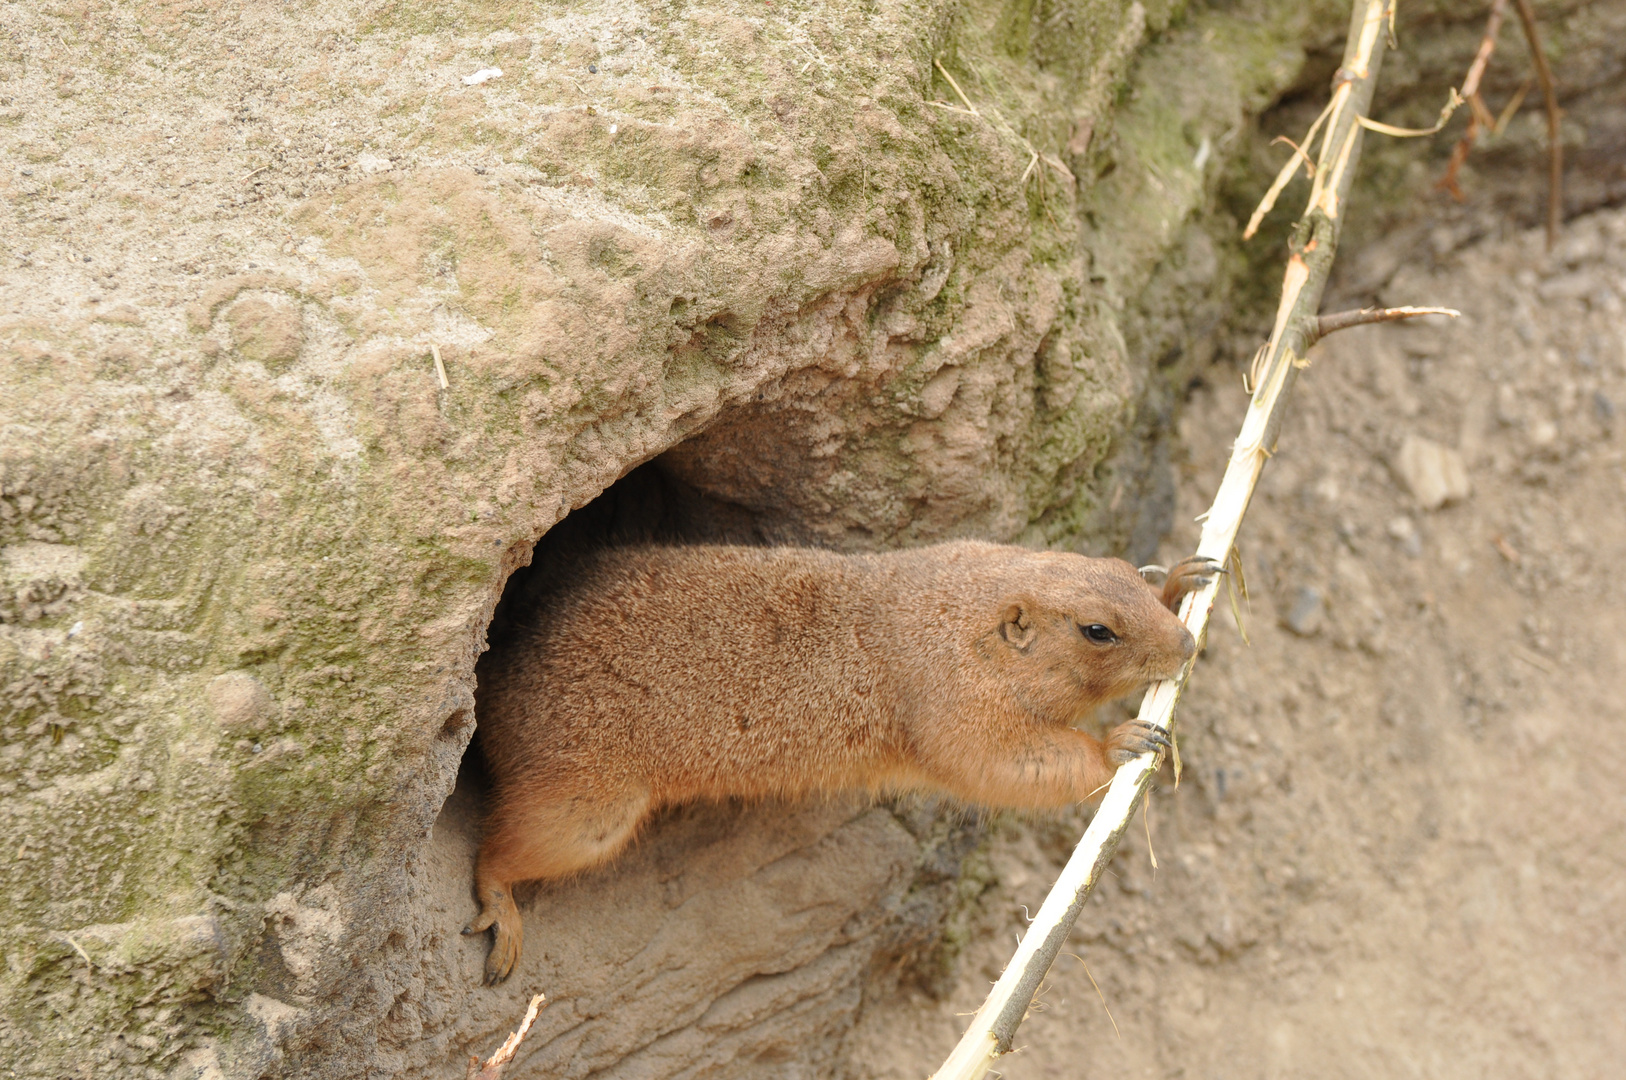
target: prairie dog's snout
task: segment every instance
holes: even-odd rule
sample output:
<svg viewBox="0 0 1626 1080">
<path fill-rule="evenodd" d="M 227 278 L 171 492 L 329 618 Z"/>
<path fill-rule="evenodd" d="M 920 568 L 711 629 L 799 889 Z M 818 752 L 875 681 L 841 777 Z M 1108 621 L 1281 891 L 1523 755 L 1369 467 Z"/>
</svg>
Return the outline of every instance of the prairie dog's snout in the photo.
<svg viewBox="0 0 1626 1080">
<path fill-rule="evenodd" d="M 1179 658 L 1169 667 L 1153 676 L 1157 679 L 1168 679 L 1176 676 L 1185 662 L 1190 659 L 1195 652 L 1195 641 L 1191 633 L 1183 624 L 1178 624 L 1177 643 L 1174 650 Z"/>
<path fill-rule="evenodd" d="M 1177 644 L 1176 649 L 1179 659 L 1173 665 L 1171 669 L 1160 674 L 1158 678 L 1173 678 L 1184 664 L 1188 660 L 1194 655 L 1196 650 L 1195 639 L 1186 626 L 1176 616 L 1175 621 L 1177 632 L 1176 636 Z"/>
</svg>

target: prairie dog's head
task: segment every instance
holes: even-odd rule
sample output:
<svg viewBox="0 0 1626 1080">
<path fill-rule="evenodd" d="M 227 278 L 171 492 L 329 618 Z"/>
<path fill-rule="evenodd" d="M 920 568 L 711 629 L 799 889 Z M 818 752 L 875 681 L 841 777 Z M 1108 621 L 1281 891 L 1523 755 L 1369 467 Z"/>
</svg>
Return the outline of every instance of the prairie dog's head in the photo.
<svg viewBox="0 0 1626 1080">
<path fill-rule="evenodd" d="M 1196 649 L 1193 637 L 1180 620 L 1161 603 L 1159 593 L 1126 561 L 1057 553 L 1036 553 L 1012 567 L 998 611 L 991 613 L 994 628 L 983 637 L 981 651 L 992 662 L 1024 705 L 1048 717 L 1072 722 L 1103 702 L 1118 698 L 1149 682 L 1174 677 Z"/>
</svg>

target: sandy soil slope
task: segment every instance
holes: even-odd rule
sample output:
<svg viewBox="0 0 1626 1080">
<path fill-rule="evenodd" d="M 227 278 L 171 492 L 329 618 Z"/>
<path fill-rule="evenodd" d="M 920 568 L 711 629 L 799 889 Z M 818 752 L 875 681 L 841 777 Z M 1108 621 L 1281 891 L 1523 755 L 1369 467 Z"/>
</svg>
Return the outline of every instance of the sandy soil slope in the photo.
<svg viewBox="0 0 1626 1080">
<path fill-rule="evenodd" d="M 1151 804 L 1149 837 L 1136 829 L 1049 981 L 1002 1070 L 1005 1077 L 1600 1077 L 1617 1075 L 1626 1044 L 1622 911 L 1626 911 L 1626 709 L 1619 697 L 1626 660 L 1626 468 L 1626 315 L 1626 212 L 1606 211 L 1572 223 L 1552 258 L 1534 233 L 1491 238 L 1454 253 L 1395 251 L 1385 302 L 1454 304 L 1466 317 L 1450 325 L 1367 327 L 1328 340 L 1316 352 L 1241 540 L 1252 590 L 1247 645 L 1224 614 L 1180 714 L 1186 772 L 1178 791 L 1167 773 Z M 850 1048 L 853 1075 L 922 1078 L 940 1062 L 997 974 L 1078 830 L 1077 822 L 1011 823 L 988 850 L 994 884 L 946 1000 L 906 994 L 868 1009 Z M 1187 410 L 1180 523 L 1164 554 L 1189 551 L 1245 403 L 1237 371 L 1220 364 L 1196 390 Z M 1410 436 L 1461 452 L 1472 493 L 1439 509 L 1425 511 L 1403 479 L 1402 448 Z"/>
</svg>

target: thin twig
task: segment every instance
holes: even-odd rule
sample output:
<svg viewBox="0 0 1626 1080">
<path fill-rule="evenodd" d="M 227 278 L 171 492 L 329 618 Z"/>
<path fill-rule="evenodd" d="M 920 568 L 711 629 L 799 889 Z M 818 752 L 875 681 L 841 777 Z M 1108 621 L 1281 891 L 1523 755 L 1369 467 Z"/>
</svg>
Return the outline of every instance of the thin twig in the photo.
<svg viewBox="0 0 1626 1080">
<path fill-rule="evenodd" d="M 1516 5 L 1544 97 L 1549 139 L 1549 192 L 1546 231 L 1546 245 L 1549 252 L 1554 246 L 1561 223 L 1562 211 L 1562 148 L 1560 132 L 1560 112 L 1553 77 L 1541 43 L 1533 9 L 1529 0 L 1515 0 Z"/>
<path fill-rule="evenodd" d="M 1526 663 L 1548 675 L 1557 675 L 1558 671 L 1553 666 L 1527 650 L 1515 646 L 1512 653 Z"/>
<path fill-rule="evenodd" d="M 1522 105 L 1529 92 L 1533 88 L 1535 81 L 1533 77 L 1527 77 L 1520 85 L 1514 95 L 1496 118 L 1492 131 L 1493 136 L 1501 136 L 1513 117 Z"/>
<path fill-rule="evenodd" d="M 521 1026 L 510 1035 L 494 1054 L 482 1064 L 477 1057 L 470 1055 L 466 1080 L 498 1080 L 504 1067 L 511 1061 L 542 1008 L 546 1005 L 545 995 L 540 993 L 531 998 Z"/>
<path fill-rule="evenodd" d="M 1035 175 L 1035 167 L 1042 161 L 1076 184 L 1076 176 L 1056 158 L 1041 154 L 1030 141 L 1015 130 L 992 101 L 988 103 L 988 116 L 980 112 L 939 59 L 934 59 L 934 65 L 954 89 L 966 108 L 961 109 L 940 101 L 929 101 L 925 103 L 944 110 L 974 116 L 984 121 L 998 133 L 1012 140 L 1028 153 L 1029 159 L 1018 181 L 1018 189 L 1023 191 L 1029 179 Z M 967 64 L 983 83 L 985 89 L 990 89 L 980 71 L 967 59 Z M 1043 202 L 1042 180 L 1040 196 Z"/>
<path fill-rule="evenodd" d="M 1066 954 L 1078 959 L 1086 974 L 1095 989 L 1117 1037 L 1121 1039 L 1121 1034 L 1104 996 L 1098 984 L 1089 970 L 1086 962 L 1078 954 L 1070 952 Z"/>
<path fill-rule="evenodd" d="M 980 116 L 981 115 L 970 101 L 958 83 L 942 64 L 940 60 L 934 59 L 935 66 L 941 72 L 972 115 Z"/>
<path fill-rule="evenodd" d="M 1264 218 L 1273 208 L 1278 197 L 1296 173 L 1300 158 L 1304 158 L 1307 175 L 1314 180 L 1314 166 L 1308 159 L 1306 152 L 1294 145 L 1295 157 L 1289 160 L 1281 169 L 1254 212 L 1243 233 L 1243 240 L 1251 239 L 1256 233 Z M 1303 141 L 1303 145 L 1306 149 L 1312 145 L 1318 132 L 1332 111 L 1334 102 L 1330 101 L 1312 124 Z"/>
<path fill-rule="evenodd" d="M 1271 146 L 1280 143 L 1288 145 L 1301 161 L 1305 168 L 1307 177 L 1314 178 L 1314 162 L 1305 151 L 1285 135 L 1280 135 L 1271 140 Z"/>
<path fill-rule="evenodd" d="M 1507 0 L 1493 0 L 1486 27 L 1474 59 L 1464 79 L 1461 94 L 1473 107 L 1465 133 L 1455 147 L 1445 173 L 1436 184 L 1436 188 L 1445 190 L 1459 203 L 1466 199 L 1457 182 L 1457 177 L 1475 142 L 1480 128 L 1493 126 L 1479 92 L 1479 84 L 1496 44 L 1496 39 L 1505 15 Z"/>
<path fill-rule="evenodd" d="M 1051 155 L 1043 155 L 1044 162 L 1070 182 L 1077 184 L 1077 178 L 1073 172 L 1058 158 Z"/>
<path fill-rule="evenodd" d="M 1226 584 L 1229 604 L 1237 630 L 1245 645 L 1251 645 L 1241 608 L 1243 603 L 1249 600 L 1239 545 L 1234 544 L 1232 550 L 1232 558 L 1227 570 L 1228 574 Z M 1177 752 L 1175 758 L 1175 780 L 1178 788 L 1180 770 Z M 1171 739 L 1171 750 L 1176 741 Z M 1249 609 L 1251 615 L 1251 603 Z"/>
<path fill-rule="evenodd" d="M 1428 315 L 1443 315 L 1453 318 L 1460 317 L 1460 310 L 1440 307 L 1398 307 L 1394 308 L 1367 308 L 1319 316 L 1312 331 L 1308 336 L 1310 345 L 1331 333 L 1356 326 L 1377 323 L 1406 320 Z"/>
<path fill-rule="evenodd" d="M 437 344 L 431 343 L 431 349 L 436 371 L 441 389 L 449 389 L 449 382 L 440 351 Z"/>
<path fill-rule="evenodd" d="M 1361 128 L 1358 118 L 1368 111 L 1383 52 L 1390 0 L 1358 0 L 1353 11 L 1343 64 L 1325 117 L 1326 126 L 1310 200 L 1291 236 L 1280 304 L 1252 400 L 1215 499 L 1205 516 L 1196 554 L 1223 566 L 1228 562 L 1241 522 L 1285 416 L 1285 405 L 1316 326 L 1316 313 L 1330 271 L 1357 162 Z M 1084 835 L 1041 906 L 1034 923 L 953 1052 L 934 1076 L 936 1080 L 981 1080 L 997 1057 L 1010 1051 L 1015 1033 L 1097 880 L 1107 868 L 1139 802 L 1161 762 L 1160 754 L 1146 753 L 1119 768 Z M 1142 701 L 1138 720 L 1168 732 L 1195 658 L 1173 679 L 1153 684 Z M 1182 600 L 1180 616 L 1199 643 L 1205 638 L 1222 575 Z M 1289 165 L 1288 175 L 1299 166 L 1296 157 Z"/>
<path fill-rule="evenodd" d="M 1442 108 L 1436 123 L 1428 128 L 1404 128 L 1373 120 L 1366 117 L 1357 117 L 1358 123 L 1365 129 L 1395 137 L 1410 138 L 1431 136 L 1444 128 L 1449 119 L 1464 102 L 1465 98 L 1453 87 L 1449 92 L 1448 101 Z"/>
<path fill-rule="evenodd" d="M 85 962 L 88 969 L 95 970 L 95 965 L 87 953 L 75 939 L 72 935 L 63 932 L 62 936 L 66 941 Z"/>
<path fill-rule="evenodd" d="M 1464 79 L 1461 91 L 1463 98 L 1473 99 L 1478 96 L 1480 82 L 1495 48 L 1500 27 L 1504 19 L 1507 0 L 1493 0 L 1486 27 L 1474 59 Z"/>
<path fill-rule="evenodd" d="M 1155 853 L 1150 825 L 1150 798 L 1142 800 L 1141 806 L 1149 859 L 1154 873 L 1159 866 Z"/>
</svg>

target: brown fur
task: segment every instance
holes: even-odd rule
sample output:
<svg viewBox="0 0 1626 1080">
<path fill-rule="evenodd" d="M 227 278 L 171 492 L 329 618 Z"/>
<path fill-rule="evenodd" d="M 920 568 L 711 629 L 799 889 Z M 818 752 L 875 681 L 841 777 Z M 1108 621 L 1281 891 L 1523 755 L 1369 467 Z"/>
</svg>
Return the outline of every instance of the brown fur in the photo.
<svg viewBox="0 0 1626 1080">
<path fill-rule="evenodd" d="M 479 733 L 495 794 L 475 875 L 482 912 L 465 932 L 496 928 L 487 981 L 505 979 L 519 958 L 522 928 L 511 890 L 518 881 L 565 877 L 616 856 L 651 812 L 667 803 L 733 797 L 793 798 L 819 792 L 939 790 L 975 804 L 1050 808 L 1087 800 L 1109 781 L 1117 764 L 1165 742 L 1157 730 L 1122 724 L 1104 742 L 1071 727 L 1102 703 L 1177 672 L 1195 649 L 1190 634 L 1168 609 L 1212 566 L 1191 561 L 1176 570 L 1160 597 L 1127 562 L 961 541 L 886 555 L 843 555 L 809 549 L 700 546 L 613 548 L 585 559 L 567 589 L 543 601 L 533 628 L 491 658 L 479 700 Z M 1118 640 L 1096 644 L 1080 631 L 1093 623 L 1109 627 Z"/>
</svg>

